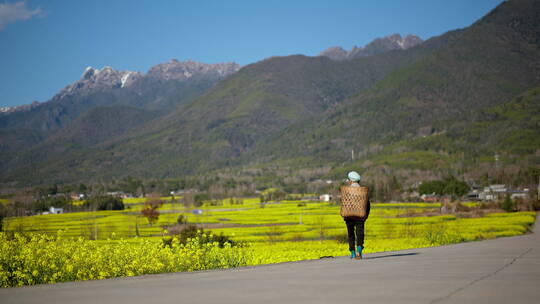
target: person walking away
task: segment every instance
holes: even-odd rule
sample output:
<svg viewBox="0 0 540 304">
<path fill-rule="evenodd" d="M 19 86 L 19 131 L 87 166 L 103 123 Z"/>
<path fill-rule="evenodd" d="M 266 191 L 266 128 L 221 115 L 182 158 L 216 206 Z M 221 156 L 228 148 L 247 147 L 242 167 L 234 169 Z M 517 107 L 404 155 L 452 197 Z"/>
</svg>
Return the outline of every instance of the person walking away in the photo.
<svg viewBox="0 0 540 304">
<path fill-rule="evenodd" d="M 360 185 L 361 176 L 355 171 L 349 172 L 347 177 L 346 186 L 341 187 L 341 214 L 346 224 L 348 236 L 349 249 L 351 253 L 351 258 L 358 259 L 362 259 L 362 252 L 364 248 L 364 226 L 370 212 L 370 206 L 369 189 Z"/>
</svg>

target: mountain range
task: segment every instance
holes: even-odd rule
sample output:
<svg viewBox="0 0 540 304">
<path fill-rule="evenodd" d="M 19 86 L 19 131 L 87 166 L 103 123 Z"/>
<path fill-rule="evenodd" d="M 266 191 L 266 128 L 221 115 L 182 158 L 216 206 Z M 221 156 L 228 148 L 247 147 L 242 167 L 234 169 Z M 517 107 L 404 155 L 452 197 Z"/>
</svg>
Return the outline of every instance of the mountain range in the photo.
<svg viewBox="0 0 540 304">
<path fill-rule="evenodd" d="M 325 168 L 323 174 L 337 176 L 352 168 L 378 178 L 392 175 L 411 180 L 448 174 L 475 177 L 492 172 L 493 155 L 497 153 L 509 171 L 540 164 L 539 115 L 540 69 L 540 2 L 531 0 L 513 0 L 504 2 L 471 26 L 422 41 L 419 37 L 393 35 L 378 39 L 363 47 L 346 51 L 340 48 L 329 48 L 316 57 L 297 55 L 271 58 L 242 67 L 234 63 L 211 64 L 172 61 L 154 66 L 146 73 L 87 68 L 80 80 L 66 87 L 49 101 L 20 110 L 0 112 L 0 181 L 7 185 L 19 185 L 74 182 L 136 176 L 142 178 L 172 178 L 218 171 L 248 172 L 252 168 L 269 170 L 276 174 L 295 174 L 304 169 Z"/>
<path fill-rule="evenodd" d="M 419 37 L 414 35 L 407 35 L 406 37 L 402 38 L 400 34 L 394 34 L 386 37 L 376 39 L 370 43 L 363 47 L 354 46 L 351 50 L 347 51 L 338 46 L 328 48 L 320 53 L 319 56 L 324 56 L 334 60 L 344 60 L 370 56 L 393 50 L 404 50 L 416 46 L 424 41 Z"/>
</svg>

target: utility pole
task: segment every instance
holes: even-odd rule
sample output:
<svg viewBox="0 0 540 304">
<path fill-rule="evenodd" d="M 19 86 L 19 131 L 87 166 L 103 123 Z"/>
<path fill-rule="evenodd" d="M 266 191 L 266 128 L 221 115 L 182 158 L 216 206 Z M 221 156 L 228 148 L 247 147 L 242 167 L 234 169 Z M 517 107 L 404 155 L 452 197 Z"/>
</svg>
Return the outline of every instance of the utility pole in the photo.
<svg viewBox="0 0 540 304">
<path fill-rule="evenodd" d="M 539 179 L 537 191 L 537 197 L 540 201 L 540 176 Z"/>
<path fill-rule="evenodd" d="M 94 213 L 93 211 L 94 219 L 94 240 L 98 240 L 98 232 L 97 217 L 98 219 L 97 210 L 97 206 L 94 206 Z"/>
</svg>

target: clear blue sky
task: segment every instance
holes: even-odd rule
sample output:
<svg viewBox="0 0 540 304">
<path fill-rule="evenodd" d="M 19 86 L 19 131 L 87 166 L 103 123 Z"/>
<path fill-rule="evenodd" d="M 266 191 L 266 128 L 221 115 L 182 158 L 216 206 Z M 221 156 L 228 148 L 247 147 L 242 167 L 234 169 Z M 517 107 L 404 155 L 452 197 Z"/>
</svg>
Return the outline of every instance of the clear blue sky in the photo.
<svg viewBox="0 0 540 304">
<path fill-rule="evenodd" d="M 234 61 L 244 66 L 271 56 L 296 54 L 315 55 L 327 47 L 338 45 L 348 49 L 355 45 L 362 46 L 374 39 L 394 33 L 415 34 L 424 39 L 439 35 L 449 30 L 469 26 L 499 4 L 503 0 L 376 0 L 324 1 L 308 0 L 259 1 L 255 0 L 238 1 L 232 0 L 213 1 L 199 0 L 188 1 L 118 0 L 44 0 L 40 1 L 0 0 L 0 106 L 27 104 L 34 100 L 46 101 L 66 85 L 78 79 L 87 66 L 101 67 L 109 65 L 116 69 L 146 72 L 151 66 L 175 58 L 181 61 L 189 59 L 209 63 Z"/>
</svg>

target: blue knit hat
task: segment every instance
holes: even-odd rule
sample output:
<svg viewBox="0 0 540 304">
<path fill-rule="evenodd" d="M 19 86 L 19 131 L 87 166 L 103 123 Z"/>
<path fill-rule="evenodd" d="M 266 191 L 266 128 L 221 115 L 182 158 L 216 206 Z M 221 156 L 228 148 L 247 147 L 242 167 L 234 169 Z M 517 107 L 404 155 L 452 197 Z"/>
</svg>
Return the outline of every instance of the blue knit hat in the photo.
<svg viewBox="0 0 540 304">
<path fill-rule="evenodd" d="M 361 180 L 361 176 L 356 171 L 352 171 L 348 173 L 348 179 L 352 181 L 353 182 L 359 182 Z"/>
</svg>

